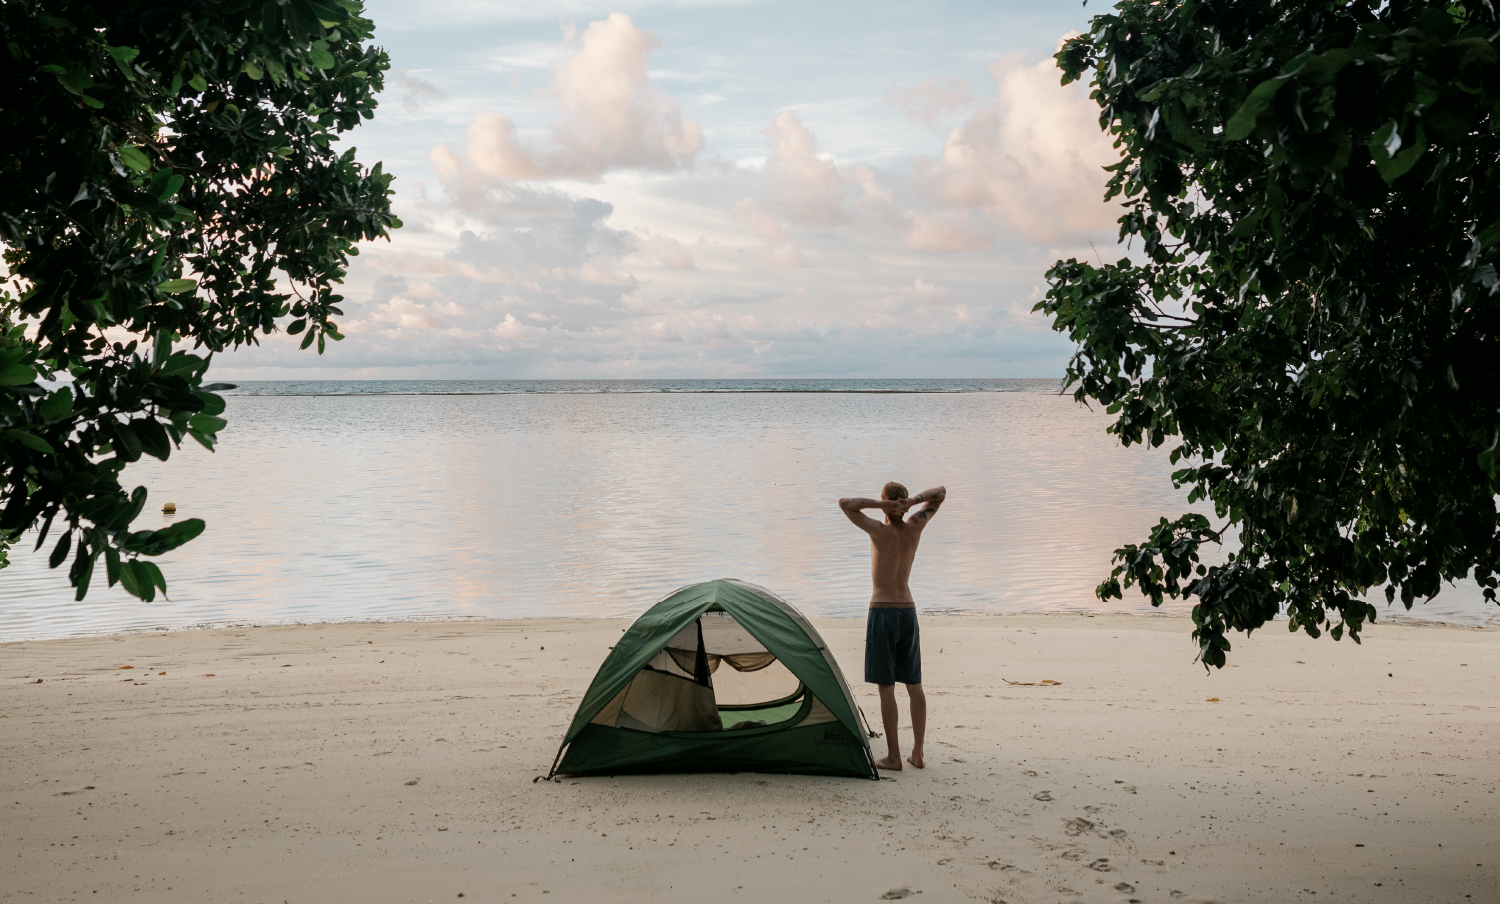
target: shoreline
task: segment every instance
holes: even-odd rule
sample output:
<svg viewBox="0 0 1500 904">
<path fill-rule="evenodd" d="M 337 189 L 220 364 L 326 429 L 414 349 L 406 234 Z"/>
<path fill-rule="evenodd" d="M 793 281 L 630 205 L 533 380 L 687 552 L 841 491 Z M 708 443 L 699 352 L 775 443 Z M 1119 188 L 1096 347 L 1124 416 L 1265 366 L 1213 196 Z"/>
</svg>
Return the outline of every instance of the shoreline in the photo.
<svg viewBox="0 0 1500 904">
<path fill-rule="evenodd" d="M 426 624 L 544 623 L 564 621 L 614 621 L 628 624 L 639 616 L 581 615 L 524 616 L 508 618 L 484 615 L 416 615 L 390 618 L 353 617 L 348 619 L 269 621 L 224 621 L 175 626 L 156 626 L 105 630 L 61 635 L 0 639 L 0 654 L 8 645 L 96 638 L 169 635 L 190 632 L 237 629 L 310 628 L 337 626 Z M 1024 611 L 997 613 L 947 610 L 919 611 L 922 620 L 976 619 L 1041 618 L 1069 619 L 1088 618 L 1192 621 L 1190 614 L 1158 610 L 1109 612 L 1065 611 Z M 1496 610 L 1494 620 L 1483 623 L 1470 623 L 1396 614 L 1366 625 L 1365 634 L 1385 627 L 1444 628 L 1465 631 L 1494 629 L 1500 621 L 1500 609 Z M 813 621 L 863 621 L 864 615 L 809 615 Z M 1277 616 L 1267 626 L 1257 630 L 1258 634 L 1286 624 L 1285 616 Z"/>
<path fill-rule="evenodd" d="M 1494 900 L 1500 888 L 1500 819 L 1493 812 L 1500 771 L 1492 756 L 1500 713 L 1490 694 L 1500 663 L 1500 638 L 1494 630 L 1383 625 L 1359 646 L 1270 630 L 1236 640 L 1229 667 L 1205 675 L 1182 618 L 1060 615 L 932 617 L 922 625 L 929 712 L 928 766 L 876 781 L 758 774 L 573 778 L 538 784 L 585 688 L 627 619 L 468 620 L 158 631 L 0 645 L 0 851 L 0 903 L 48 898 L 156 902 L 440 901 L 597 901 L 649 901 L 684 893 L 733 900 L 876 901 L 905 887 L 925 901 L 1149 902 Z M 864 632 L 859 618 L 814 618 L 869 717 L 880 719 L 873 687 L 858 682 Z"/>
</svg>

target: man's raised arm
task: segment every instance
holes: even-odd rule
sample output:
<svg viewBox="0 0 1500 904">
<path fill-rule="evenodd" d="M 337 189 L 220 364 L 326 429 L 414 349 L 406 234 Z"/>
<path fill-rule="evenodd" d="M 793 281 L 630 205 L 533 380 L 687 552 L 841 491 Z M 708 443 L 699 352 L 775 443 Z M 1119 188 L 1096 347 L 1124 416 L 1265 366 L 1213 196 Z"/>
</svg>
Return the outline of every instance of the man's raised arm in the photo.
<svg viewBox="0 0 1500 904">
<path fill-rule="evenodd" d="M 855 497 L 847 497 L 838 499 L 839 507 L 851 522 L 868 533 L 880 527 L 881 523 L 862 513 L 866 509 L 879 509 L 895 517 L 900 517 L 910 505 L 910 500 L 904 499 L 895 501 Z"/>
<path fill-rule="evenodd" d="M 919 507 L 912 517 L 924 524 L 937 512 L 946 497 L 946 489 L 943 485 L 932 489 L 925 490 L 907 499 L 915 509 Z"/>
</svg>

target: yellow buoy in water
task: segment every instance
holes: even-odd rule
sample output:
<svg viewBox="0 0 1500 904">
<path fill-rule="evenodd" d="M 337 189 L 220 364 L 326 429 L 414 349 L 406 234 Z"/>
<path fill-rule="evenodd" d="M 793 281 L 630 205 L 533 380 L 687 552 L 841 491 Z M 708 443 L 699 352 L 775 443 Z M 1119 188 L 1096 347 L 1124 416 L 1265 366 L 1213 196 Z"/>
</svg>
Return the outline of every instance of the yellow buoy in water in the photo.
<svg viewBox="0 0 1500 904">
<path fill-rule="evenodd" d="M 162 510 L 164 514 L 174 514 L 176 511 L 176 507 L 175 503 L 169 502 L 164 505 Z"/>
</svg>

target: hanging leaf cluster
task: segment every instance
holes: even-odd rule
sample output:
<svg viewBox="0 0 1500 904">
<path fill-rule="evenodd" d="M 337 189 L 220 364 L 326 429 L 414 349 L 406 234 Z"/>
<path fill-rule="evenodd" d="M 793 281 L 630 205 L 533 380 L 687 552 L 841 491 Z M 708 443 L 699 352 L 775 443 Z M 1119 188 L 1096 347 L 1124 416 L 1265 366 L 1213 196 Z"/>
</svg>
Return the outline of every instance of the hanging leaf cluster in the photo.
<svg viewBox="0 0 1500 904">
<path fill-rule="evenodd" d="M 206 525 L 195 517 L 151 530 L 130 530 L 147 501 L 144 487 L 127 493 L 120 482 L 124 467 L 146 455 L 164 460 L 189 437 L 211 450 L 225 427 L 223 385 L 203 383 L 212 355 L 283 328 L 320 352 L 340 338 L 338 286 L 356 243 L 383 237 L 400 224 L 390 211 L 391 175 L 361 165 L 337 137 L 373 115 L 389 62 L 385 52 L 369 44 L 374 27 L 352 0 L 184 0 L 180 2 L 9 0 L 0 4 L 0 135 L 0 241 L 8 274 L 0 299 L 0 565 L 6 543 L 35 528 L 37 549 L 50 542 L 52 567 L 64 566 L 81 600 L 102 557 L 108 581 L 149 602 L 167 584 L 158 566 L 140 557 L 159 555 L 196 537 Z"/>
<path fill-rule="evenodd" d="M 1211 501 L 1219 525 L 1198 513 L 1161 521 L 1145 540 L 1117 549 L 1114 572 L 1097 589 L 1106 600 L 1135 585 L 1157 606 L 1166 598 L 1194 598 L 1195 637 L 1206 665 L 1223 666 L 1230 630 L 1249 632 L 1284 612 L 1292 630 L 1354 637 L 1379 611 L 1364 598 L 1374 589 L 1407 607 L 1470 575 L 1493 602 L 1500 560 L 1496 498 L 1500 487 L 1500 78 L 1500 22 L 1489 0 L 1433 3 L 1404 0 L 1124 0 L 1056 54 L 1066 83 L 1090 76 L 1101 123 L 1122 155 L 1109 174 L 1107 197 L 1123 205 L 1120 235 L 1135 251 L 1111 266 L 1069 259 L 1053 265 L 1042 309 L 1079 345 L 1066 377 L 1077 398 L 1106 405 L 1121 443 L 1167 446 L 1191 501 Z M 1203 544 L 1229 541 L 1228 560 L 1208 567 L 1200 557 Z"/>
</svg>

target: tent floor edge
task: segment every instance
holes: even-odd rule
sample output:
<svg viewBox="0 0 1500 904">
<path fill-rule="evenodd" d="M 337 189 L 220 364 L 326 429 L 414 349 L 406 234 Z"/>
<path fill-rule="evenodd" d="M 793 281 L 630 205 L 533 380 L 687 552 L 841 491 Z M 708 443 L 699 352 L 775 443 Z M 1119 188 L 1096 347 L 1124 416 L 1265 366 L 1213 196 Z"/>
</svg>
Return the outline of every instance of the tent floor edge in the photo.
<svg viewBox="0 0 1500 904">
<path fill-rule="evenodd" d="M 658 734 L 591 724 L 574 738 L 555 772 L 565 775 L 646 774 L 733 772 L 822 775 L 879 779 L 866 746 L 840 723 L 821 723 L 747 737 L 724 736 L 700 739 L 675 734 Z"/>
</svg>

